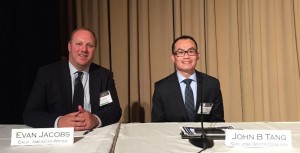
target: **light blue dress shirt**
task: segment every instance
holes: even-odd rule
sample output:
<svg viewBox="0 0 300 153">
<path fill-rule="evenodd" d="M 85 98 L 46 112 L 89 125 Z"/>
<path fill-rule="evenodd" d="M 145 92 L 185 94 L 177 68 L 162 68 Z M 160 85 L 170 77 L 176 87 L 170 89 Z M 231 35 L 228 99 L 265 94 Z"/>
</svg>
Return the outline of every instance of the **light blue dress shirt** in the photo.
<svg viewBox="0 0 300 153">
<path fill-rule="evenodd" d="M 194 108 L 196 107 L 197 95 L 197 79 L 195 71 L 189 78 L 186 78 L 183 76 L 177 71 L 178 80 L 180 85 L 182 97 L 183 97 L 184 102 L 185 104 L 185 91 L 186 85 L 183 81 L 183 80 L 188 79 L 192 79 L 191 85 L 190 85 L 193 91 L 194 101 Z"/>
<path fill-rule="evenodd" d="M 90 94 L 89 89 L 89 67 L 81 72 L 84 72 L 81 80 L 83 85 L 84 91 L 84 107 L 83 105 L 84 110 L 91 112 Z M 75 78 L 76 78 L 78 74 L 75 72 L 79 71 L 69 62 L 69 66 L 71 78 L 72 88 L 72 96 L 73 98 L 74 90 Z M 58 127 L 58 121 L 61 116 L 55 120 L 54 126 L 55 128 Z M 102 123 L 101 124 L 101 120 L 98 116 L 94 115 L 98 120 L 99 121 L 99 125 L 96 127 L 100 127 Z"/>
</svg>

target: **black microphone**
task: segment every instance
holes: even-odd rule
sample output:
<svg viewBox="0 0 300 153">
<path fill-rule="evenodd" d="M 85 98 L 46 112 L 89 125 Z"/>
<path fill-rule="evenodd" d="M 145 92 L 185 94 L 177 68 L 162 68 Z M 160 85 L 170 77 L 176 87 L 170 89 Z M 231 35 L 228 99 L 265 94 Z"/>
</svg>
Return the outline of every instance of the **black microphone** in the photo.
<svg viewBox="0 0 300 153">
<path fill-rule="evenodd" d="M 200 97 L 201 109 L 201 125 L 202 133 L 201 137 L 194 138 L 190 138 L 189 141 L 192 144 L 198 147 L 199 147 L 203 149 L 199 152 L 201 152 L 207 149 L 208 148 L 210 148 L 214 146 L 214 142 L 213 139 L 208 138 L 206 135 L 205 130 L 203 124 L 203 86 L 204 82 L 202 82 L 200 87 L 201 89 L 200 95 L 201 99 Z"/>
</svg>

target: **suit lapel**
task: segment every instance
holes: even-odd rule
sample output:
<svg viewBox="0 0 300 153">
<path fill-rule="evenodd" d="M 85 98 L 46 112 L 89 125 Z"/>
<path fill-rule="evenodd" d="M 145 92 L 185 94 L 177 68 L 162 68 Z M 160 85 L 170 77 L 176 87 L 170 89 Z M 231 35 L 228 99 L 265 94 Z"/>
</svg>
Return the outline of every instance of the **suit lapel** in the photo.
<svg viewBox="0 0 300 153">
<path fill-rule="evenodd" d="M 205 85 L 203 80 L 204 80 L 203 76 L 197 71 L 196 70 L 197 84 L 197 95 L 196 108 L 196 112 L 198 112 L 198 109 L 201 103 L 203 97 L 202 97 L 203 95 L 202 90 L 204 89 L 204 85 Z"/>
<path fill-rule="evenodd" d="M 185 120 L 188 121 L 188 117 L 185 107 L 184 102 L 181 91 L 180 85 L 178 81 L 177 73 L 175 71 L 175 74 L 174 72 L 170 78 L 170 82 L 169 85 L 170 85 L 168 89 L 170 89 L 171 92 L 174 96 L 171 97 L 171 101 L 173 101 L 175 103 L 174 106 L 179 108 L 179 111 L 181 112 L 176 112 L 174 113 L 179 113 L 183 115 Z"/>
<path fill-rule="evenodd" d="M 91 109 L 93 113 L 93 110 L 98 110 L 100 94 L 100 89 L 102 89 L 101 76 L 101 75 L 99 71 L 97 71 L 97 67 L 93 64 L 91 64 L 89 71 L 89 75 L 90 97 Z"/>
<path fill-rule="evenodd" d="M 63 101 L 65 104 L 65 109 L 63 109 L 67 111 L 67 113 L 73 112 L 72 111 L 72 86 L 70 72 L 69 66 L 67 61 L 63 61 L 61 65 L 61 73 L 60 86 L 62 93 L 62 97 Z"/>
</svg>

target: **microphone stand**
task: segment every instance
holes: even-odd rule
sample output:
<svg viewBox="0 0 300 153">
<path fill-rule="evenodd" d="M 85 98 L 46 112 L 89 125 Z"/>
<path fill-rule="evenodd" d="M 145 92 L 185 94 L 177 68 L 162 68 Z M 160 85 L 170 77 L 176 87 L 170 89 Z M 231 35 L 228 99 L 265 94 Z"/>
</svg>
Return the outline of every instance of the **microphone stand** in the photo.
<svg viewBox="0 0 300 153">
<path fill-rule="evenodd" d="M 206 136 L 204 127 L 203 122 L 203 87 L 202 87 L 204 83 L 202 83 L 200 87 L 201 87 L 201 97 L 200 101 L 201 105 L 201 122 L 202 134 L 200 138 L 199 137 L 195 138 L 191 138 L 190 137 L 189 142 L 198 147 L 203 148 L 200 152 L 206 150 L 208 148 L 210 148 L 214 146 L 214 142 L 213 139 L 211 139 Z"/>
</svg>

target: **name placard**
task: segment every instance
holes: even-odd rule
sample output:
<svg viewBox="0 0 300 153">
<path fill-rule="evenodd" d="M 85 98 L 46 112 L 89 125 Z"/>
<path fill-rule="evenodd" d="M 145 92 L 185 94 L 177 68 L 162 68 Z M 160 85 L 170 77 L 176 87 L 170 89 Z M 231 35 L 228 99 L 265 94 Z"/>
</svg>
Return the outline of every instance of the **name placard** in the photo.
<svg viewBox="0 0 300 153">
<path fill-rule="evenodd" d="M 225 133 L 225 145 L 229 147 L 235 147 L 256 148 L 271 148 L 276 147 L 274 148 L 281 147 L 292 147 L 291 131 L 289 130 L 226 130 Z"/>
<path fill-rule="evenodd" d="M 20 145 L 40 145 L 59 144 L 73 144 L 74 142 L 74 128 L 37 128 L 33 129 L 12 129 L 11 134 L 11 146 Z"/>
</svg>

